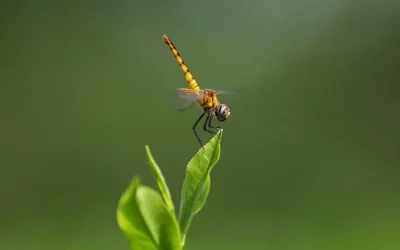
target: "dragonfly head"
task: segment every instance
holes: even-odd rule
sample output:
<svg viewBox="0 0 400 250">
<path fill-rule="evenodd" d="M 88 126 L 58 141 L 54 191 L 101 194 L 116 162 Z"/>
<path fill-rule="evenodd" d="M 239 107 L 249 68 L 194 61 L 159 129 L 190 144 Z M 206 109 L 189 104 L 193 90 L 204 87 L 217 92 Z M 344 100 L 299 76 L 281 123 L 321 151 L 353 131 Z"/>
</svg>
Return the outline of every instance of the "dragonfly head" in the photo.
<svg viewBox="0 0 400 250">
<path fill-rule="evenodd" d="M 215 110 L 215 115 L 218 121 L 224 121 L 229 118 L 230 114 L 230 110 L 228 106 L 225 104 L 218 104 Z"/>
</svg>

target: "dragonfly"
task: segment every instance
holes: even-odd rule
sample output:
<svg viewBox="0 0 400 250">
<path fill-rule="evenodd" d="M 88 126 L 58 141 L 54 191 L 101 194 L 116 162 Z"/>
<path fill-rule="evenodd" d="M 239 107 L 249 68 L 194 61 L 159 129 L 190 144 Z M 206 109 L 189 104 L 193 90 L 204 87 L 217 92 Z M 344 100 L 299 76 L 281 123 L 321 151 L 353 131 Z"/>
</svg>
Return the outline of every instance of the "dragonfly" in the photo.
<svg viewBox="0 0 400 250">
<path fill-rule="evenodd" d="M 192 106 L 192 104 L 197 103 L 201 107 L 203 111 L 197 119 L 192 127 L 192 129 L 201 147 L 204 149 L 204 145 L 196 131 L 196 127 L 205 116 L 206 116 L 203 127 L 204 130 L 212 134 L 215 134 L 222 128 L 218 126 L 213 126 L 212 122 L 214 117 L 220 122 L 226 121 L 230 117 L 231 113 L 230 109 L 226 104 L 220 103 L 217 96 L 221 94 L 229 94 L 236 93 L 233 91 L 207 89 L 201 89 L 199 85 L 187 67 L 177 49 L 167 35 L 163 35 L 163 41 L 167 44 L 183 72 L 189 88 L 177 88 L 176 93 L 179 98 L 184 101 L 180 110 L 184 110 Z M 210 129 L 212 129 L 218 130 L 216 131 Z"/>
</svg>

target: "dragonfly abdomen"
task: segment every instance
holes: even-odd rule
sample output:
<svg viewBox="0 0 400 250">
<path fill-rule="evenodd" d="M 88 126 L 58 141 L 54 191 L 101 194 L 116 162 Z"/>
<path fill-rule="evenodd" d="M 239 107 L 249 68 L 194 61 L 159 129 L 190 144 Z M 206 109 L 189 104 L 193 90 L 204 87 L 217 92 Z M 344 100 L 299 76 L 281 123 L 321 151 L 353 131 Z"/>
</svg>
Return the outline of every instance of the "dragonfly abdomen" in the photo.
<svg viewBox="0 0 400 250">
<path fill-rule="evenodd" d="M 169 47 L 171 51 L 176 59 L 183 72 L 187 82 L 189 88 L 193 90 L 200 90 L 199 86 L 197 82 L 188 69 L 188 68 L 184 62 L 182 56 L 181 56 L 172 42 L 165 34 L 163 37 L 164 41 Z"/>
</svg>

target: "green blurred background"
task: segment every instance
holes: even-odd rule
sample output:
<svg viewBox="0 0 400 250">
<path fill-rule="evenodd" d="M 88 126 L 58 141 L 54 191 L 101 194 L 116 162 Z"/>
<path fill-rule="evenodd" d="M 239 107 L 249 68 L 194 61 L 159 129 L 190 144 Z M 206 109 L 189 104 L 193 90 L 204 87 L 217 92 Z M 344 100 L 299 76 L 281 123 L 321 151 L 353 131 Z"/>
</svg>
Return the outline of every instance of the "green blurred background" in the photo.
<svg viewBox="0 0 400 250">
<path fill-rule="evenodd" d="M 201 86 L 207 88 L 236 90 L 237 94 L 220 97 L 232 109 L 232 117 L 223 124 L 224 131 L 220 161 L 212 173 L 212 189 L 205 207 L 195 218 L 186 241 L 188 250 L 207 249 L 400 249 L 400 123 L 399 50 L 400 6 L 397 2 L 324 0 L 320 1 L 141 1 L 13 1 L 1 3 L 0 72 L 1 135 L 0 210 L 0 250 L 30 249 L 128 249 L 127 243 L 116 223 L 116 208 L 119 197 L 134 175 L 140 175 L 145 184 L 155 187 L 143 147 L 148 144 L 166 177 L 177 206 L 186 164 L 199 148 L 191 127 L 201 111 L 195 108 L 185 112 L 177 112 L 174 106 L 175 88 L 186 86 L 183 75 L 162 37 L 166 33 L 175 44 Z M 199 127 L 200 134 L 205 141 L 212 138 Z"/>
</svg>

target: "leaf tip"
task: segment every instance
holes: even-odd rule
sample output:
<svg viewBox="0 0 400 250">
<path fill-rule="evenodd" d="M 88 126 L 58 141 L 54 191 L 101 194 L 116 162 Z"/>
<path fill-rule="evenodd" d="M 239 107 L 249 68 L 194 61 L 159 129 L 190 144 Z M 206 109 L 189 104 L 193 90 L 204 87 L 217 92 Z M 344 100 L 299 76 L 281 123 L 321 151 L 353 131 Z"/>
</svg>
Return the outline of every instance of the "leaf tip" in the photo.
<svg viewBox="0 0 400 250">
<path fill-rule="evenodd" d="M 215 138 L 215 142 L 218 144 L 219 144 L 222 137 L 223 131 L 222 127 L 217 133 L 212 140 Z"/>
<path fill-rule="evenodd" d="M 150 161 L 154 160 L 153 159 L 149 145 L 145 145 L 145 148 L 147 156 Z"/>
</svg>

